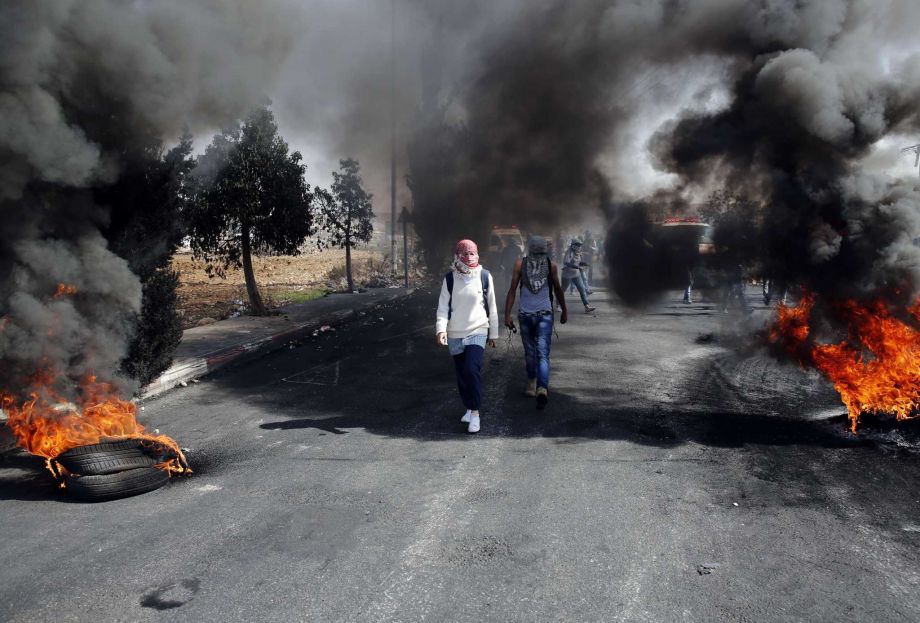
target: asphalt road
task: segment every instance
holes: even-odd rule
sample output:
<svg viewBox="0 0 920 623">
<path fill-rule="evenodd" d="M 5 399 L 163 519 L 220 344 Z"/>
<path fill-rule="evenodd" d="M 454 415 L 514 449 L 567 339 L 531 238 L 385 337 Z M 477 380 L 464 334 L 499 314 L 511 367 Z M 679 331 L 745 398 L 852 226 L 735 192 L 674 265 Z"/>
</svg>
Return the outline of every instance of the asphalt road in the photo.
<svg viewBox="0 0 920 623">
<path fill-rule="evenodd" d="M 920 621 L 920 453 L 898 434 L 853 436 L 845 431 L 836 394 L 818 376 L 775 363 L 741 337 L 764 323 L 762 308 L 747 320 L 717 313 L 710 304 L 681 305 L 678 296 L 641 312 L 625 312 L 598 291 L 596 315 L 574 314 L 554 343 L 550 405 L 539 413 L 525 396 L 520 344 L 503 342 L 488 354 L 483 431 L 474 437 L 463 432 L 449 357 L 432 336 L 436 294 L 424 292 L 291 348 L 146 403 L 142 420 L 179 440 L 197 473 L 148 495 L 96 505 L 71 502 L 51 485 L 39 462 L 19 453 L 0 458 L 0 621 L 694 621 Z"/>
</svg>

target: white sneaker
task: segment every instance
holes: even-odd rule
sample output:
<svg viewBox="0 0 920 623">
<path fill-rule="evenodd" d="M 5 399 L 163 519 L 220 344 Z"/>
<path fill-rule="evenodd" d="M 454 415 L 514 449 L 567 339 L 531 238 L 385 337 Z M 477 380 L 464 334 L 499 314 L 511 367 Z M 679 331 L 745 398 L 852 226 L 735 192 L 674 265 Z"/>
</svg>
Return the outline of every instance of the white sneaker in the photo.
<svg viewBox="0 0 920 623">
<path fill-rule="evenodd" d="M 468 430 L 469 433 L 478 433 L 480 430 L 480 418 L 479 414 L 472 414 L 469 421 Z"/>
<path fill-rule="evenodd" d="M 467 410 L 465 414 L 462 416 L 460 421 L 463 423 L 469 423 L 471 418 L 471 410 Z"/>
</svg>

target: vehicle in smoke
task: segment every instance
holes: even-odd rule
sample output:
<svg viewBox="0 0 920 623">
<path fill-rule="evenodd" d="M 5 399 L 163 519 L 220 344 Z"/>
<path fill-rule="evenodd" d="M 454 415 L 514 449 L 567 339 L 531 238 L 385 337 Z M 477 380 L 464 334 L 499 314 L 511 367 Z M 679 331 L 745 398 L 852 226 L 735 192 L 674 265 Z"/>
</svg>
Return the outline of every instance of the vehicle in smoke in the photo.
<svg viewBox="0 0 920 623">
<path fill-rule="evenodd" d="M 512 243 L 517 245 L 523 252 L 524 244 L 524 238 L 520 229 L 515 225 L 508 226 L 494 225 L 489 234 L 488 253 L 500 253 L 504 245 L 502 240 L 510 239 Z"/>
<path fill-rule="evenodd" d="M 506 226 L 500 225 L 493 225 L 491 230 L 488 233 L 487 244 L 481 261 L 487 266 L 497 267 L 501 265 L 502 261 L 502 252 L 505 240 L 510 240 L 512 244 L 517 246 L 520 254 L 524 248 L 524 236 L 520 229 L 515 225 Z"/>
</svg>

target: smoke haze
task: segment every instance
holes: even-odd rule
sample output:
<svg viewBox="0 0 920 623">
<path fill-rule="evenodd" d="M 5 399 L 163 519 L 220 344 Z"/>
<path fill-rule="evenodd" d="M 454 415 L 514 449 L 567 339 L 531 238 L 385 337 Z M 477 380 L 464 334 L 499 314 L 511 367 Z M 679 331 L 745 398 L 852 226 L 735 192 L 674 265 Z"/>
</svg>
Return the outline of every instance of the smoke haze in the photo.
<svg viewBox="0 0 920 623">
<path fill-rule="evenodd" d="M 110 252 L 100 231 L 108 221 L 107 210 L 94 204 L 85 190 L 117 180 L 124 153 L 154 137 L 175 141 L 182 127 L 213 128 L 241 116 L 267 96 L 278 66 L 290 52 L 298 34 L 302 12 L 282 2 L 215 1 L 11 0 L 0 5 L 0 206 L 3 216 L 0 250 L 0 386 L 13 391 L 25 390 L 23 377 L 40 370 L 55 369 L 64 384 L 92 372 L 110 381 L 126 351 L 141 300 L 141 284 L 123 259 Z M 59 283 L 76 288 L 76 294 L 54 297 Z"/>
<path fill-rule="evenodd" d="M 914 179 L 890 178 L 879 172 L 897 159 L 893 145 L 917 134 L 920 66 L 913 42 L 920 6 L 911 0 L 834 0 L 806 3 L 795 0 L 517 0 L 465 2 L 399 0 L 392 5 L 368 0 L 337 1 L 159 0 L 9 0 L 0 5 L 0 207 L 4 215 L 0 248 L 0 311 L 5 323 L 0 339 L 2 385 L 43 356 L 73 376 L 89 369 L 110 376 L 123 352 L 140 299 L 140 284 L 99 235 L 109 215 L 80 192 L 118 180 L 126 149 L 153 136 L 172 143 L 184 127 L 203 137 L 270 98 L 284 136 L 305 153 L 311 179 L 323 178 L 343 156 L 359 158 L 381 214 L 388 211 L 391 103 L 395 121 L 400 206 L 411 204 L 429 261 L 437 265 L 459 237 L 483 238 L 492 224 L 513 223 L 545 234 L 600 214 L 609 220 L 613 280 L 625 302 L 645 301 L 665 286 L 645 237 L 655 214 L 695 204 L 714 190 L 728 191 L 760 206 L 755 245 L 741 244 L 727 228 L 721 238 L 732 259 L 758 265 L 774 277 L 807 285 L 828 296 L 869 296 L 892 286 L 913 294 L 920 282 L 920 255 L 912 240 L 920 237 L 920 200 Z M 52 298 L 61 281 L 78 287 L 74 297 Z M 44 338 L 55 321 L 66 340 Z"/>
</svg>

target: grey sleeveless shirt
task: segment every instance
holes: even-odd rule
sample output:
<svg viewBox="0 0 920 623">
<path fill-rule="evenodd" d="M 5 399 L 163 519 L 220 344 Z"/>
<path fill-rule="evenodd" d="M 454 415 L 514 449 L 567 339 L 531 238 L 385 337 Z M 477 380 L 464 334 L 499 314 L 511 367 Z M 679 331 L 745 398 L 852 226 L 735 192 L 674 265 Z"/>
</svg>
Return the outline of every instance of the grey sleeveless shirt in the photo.
<svg viewBox="0 0 920 623">
<path fill-rule="evenodd" d="M 532 292 L 524 285 L 520 289 L 519 313 L 534 313 L 546 311 L 552 312 L 552 305 L 549 294 L 551 285 L 550 279 L 536 294 Z"/>
</svg>

